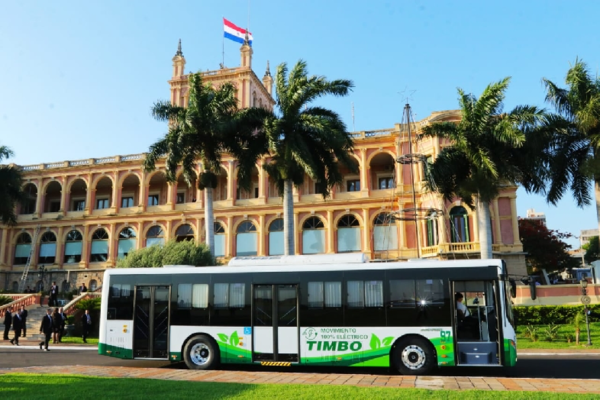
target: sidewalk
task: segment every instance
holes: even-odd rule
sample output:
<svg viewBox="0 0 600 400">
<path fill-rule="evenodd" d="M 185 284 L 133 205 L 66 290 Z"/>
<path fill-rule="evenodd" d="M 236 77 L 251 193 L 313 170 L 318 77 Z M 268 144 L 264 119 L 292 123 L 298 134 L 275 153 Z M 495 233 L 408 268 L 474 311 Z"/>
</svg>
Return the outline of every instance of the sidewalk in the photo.
<svg viewBox="0 0 600 400">
<path fill-rule="evenodd" d="M 600 380 L 509 378 L 469 377 L 448 377 L 430 376 L 424 377 L 385 375 L 349 374 L 337 374 L 298 372 L 244 371 L 199 371 L 149 368 L 79 366 L 43 366 L 0 370 L 0 374 L 11 373 L 58 374 L 74 374 L 88 376 L 115 378 L 139 378 L 184 381 L 256 384 L 324 384 L 407 388 L 464 390 L 469 389 L 500 391 L 534 391 L 600 394 Z"/>
</svg>

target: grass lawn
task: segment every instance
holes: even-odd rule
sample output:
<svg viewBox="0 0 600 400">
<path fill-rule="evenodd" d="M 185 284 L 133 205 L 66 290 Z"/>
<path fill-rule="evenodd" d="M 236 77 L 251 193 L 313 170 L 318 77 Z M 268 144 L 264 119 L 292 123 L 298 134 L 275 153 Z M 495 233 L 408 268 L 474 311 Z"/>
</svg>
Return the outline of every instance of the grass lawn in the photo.
<svg viewBox="0 0 600 400">
<path fill-rule="evenodd" d="M 590 323 L 590 328 L 592 347 L 583 346 L 587 343 L 587 333 L 585 324 L 582 325 L 580 336 L 580 345 L 575 344 L 575 329 L 570 325 L 559 325 L 558 338 L 550 342 L 543 331 L 548 325 L 534 325 L 537 329 L 539 337 L 537 341 L 533 341 L 526 336 L 527 326 L 522 325 L 517 327 L 517 345 L 518 349 L 575 349 L 579 348 L 583 349 L 587 348 L 600 349 L 600 322 Z M 568 343 L 565 335 L 570 334 L 574 337 L 571 343 Z"/>
<path fill-rule="evenodd" d="M 453 400 L 524 399 L 600 399 L 600 395 L 539 392 L 497 392 L 472 390 L 464 391 L 366 387 L 325 385 L 244 384 L 228 383 L 166 381 L 145 379 L 88 377 L 73 375 L 8 374 L 0 376 L 0 398 L 5 399 L 86 399 L 147 399 L 151 398 L 170 399 L 198 398 L 203 400 L 220 399 L 304 399 L 309 400 L 346 399 L 428 399 L 432 400 L 443 399 Z"/>
<path fill-rule="evenodd" d="M 62 343 L 69 343 L 84 344 L 82 338 L 80 337 L 67 337 L 63 336 L 62 341 Z M 97 345 L 99 340 L 98 338 L 89 338 L 89 337 L 85 340 L 87 340 L 87 344 L 92 344 Z"/>
</svg>

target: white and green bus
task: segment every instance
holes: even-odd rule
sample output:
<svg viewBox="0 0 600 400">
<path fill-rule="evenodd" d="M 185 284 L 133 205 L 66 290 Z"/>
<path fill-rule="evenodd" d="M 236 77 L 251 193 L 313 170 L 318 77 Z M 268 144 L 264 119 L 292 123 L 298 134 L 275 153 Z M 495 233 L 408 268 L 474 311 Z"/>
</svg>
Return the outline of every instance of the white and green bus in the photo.
<svg viewBox="0 0 600 400">
<path fill-rule="evenodd" d="M 114 269 L 105 271 L 102 296 L 99 354 L 126 359 L 140 359 L 182 361 L 191 369 L 211 369 L 223 364 L 258 364 L 268 366 L 356 366 L 393 367 L 403 374 L 426 374 L 436 367 L 457 366 L 514 366 L 517 360 L 515 328 L 510 299 L 511 286 L 503 260 L 418 261 L 378 263 L 367 263 L 363 255 L 338 255 L 235 258 L 226 267 L 181 267 Z M 469 315 L 463 319 L 459 318 L 455 296 L 461 293 Z"/>
</svg>

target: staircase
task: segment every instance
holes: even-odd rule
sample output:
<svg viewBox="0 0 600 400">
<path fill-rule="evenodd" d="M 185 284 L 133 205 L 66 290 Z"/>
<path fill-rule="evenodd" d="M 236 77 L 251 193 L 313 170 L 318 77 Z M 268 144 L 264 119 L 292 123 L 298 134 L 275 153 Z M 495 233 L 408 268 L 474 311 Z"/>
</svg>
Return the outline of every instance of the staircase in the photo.
<svg viewBox="0 0 600 400">
<path fill-rule="evenodd" d="M 39 333 L 39 329 L 41 324 L 42 319 L 47 315 L 46 311 L 48 308 L 47 306 L 41 307 L 38 305 L 33 305 L 26 308 L 28 315 L 26 320 L 27 330 L 27 337 L 20 337 L 18 342 L 29 343 L 29 342 L 38 343 L 45 339 L 45 335 Z M 10 336 L 12 339 L 12 330 Z"/>
</svg>

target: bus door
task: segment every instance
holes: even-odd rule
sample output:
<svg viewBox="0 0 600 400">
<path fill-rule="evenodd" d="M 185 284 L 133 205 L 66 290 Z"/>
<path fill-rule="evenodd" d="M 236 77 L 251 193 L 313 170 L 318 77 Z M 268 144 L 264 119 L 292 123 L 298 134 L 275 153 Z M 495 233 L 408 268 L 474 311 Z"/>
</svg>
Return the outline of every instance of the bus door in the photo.
<svg viewBox="0 0 600 400">
<path fill-rule="evenodd" d="M 456 365 L 463 366 L 493 366 L 502 365 L 502 335 L 500 318 L 502 314 L 499 308 L 498 281 L 452 281 L 453 292 L 455 299 L 453 308 L 454 312 L 453 325 L 455 344 Z M 459 300 L 455 297 L 462 294 L 461 306 Z"/>
<path fill-rule="evenodd" d="M 134 313 L 133 336 L 133 354 L 134 358 L 168 359 L 169 326 L 170 304 L 170 286 L 135 286 Z"/>
<path fill-rule="evenodd" d="M 252 317 L 253 329 L 252 342 L 253 361 L 297 362 L 299 351 L 298 296 L 298 285 L 288 284 L 264 285 L 253 285 L 253 294 Z"/>
</svg>

